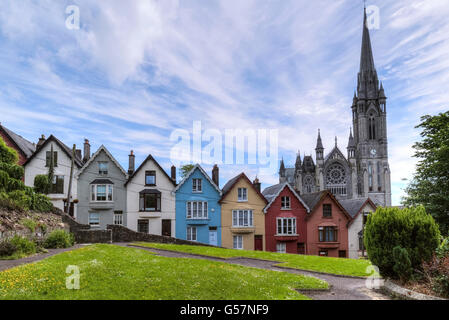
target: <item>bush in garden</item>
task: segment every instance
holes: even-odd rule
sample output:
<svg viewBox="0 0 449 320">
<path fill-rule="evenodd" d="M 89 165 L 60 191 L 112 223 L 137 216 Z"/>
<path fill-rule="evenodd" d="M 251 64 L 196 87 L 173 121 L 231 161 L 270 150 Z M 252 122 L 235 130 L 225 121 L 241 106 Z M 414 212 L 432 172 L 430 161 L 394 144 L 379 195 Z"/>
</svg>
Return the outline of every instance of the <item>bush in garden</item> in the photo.
<svg viewBox="0 0 449 320">
<path fill-rule="evenodd" d="M 400 276 L 394 271 L 395 262 L 393 254 L 393 248 L 399 246 L 407 251 L 411 264 L 412 269 L 421 269 L 422 263 L 431 259 L 440 242 L 440 234 L 438 226 L 432 217 L 426 212 L 423 206 L 413 208 L 407 208 L 403 209 L 395 208 L 378 208 L 376 212 L 370 215 L 367 220 L 364 233 L 364 241 L 370 261 L 379 268 L 381 275 L 388 277 L 397 278 Z"/>
<path fill-rule="evenodd" d="M 8 197 L 20 208 L 25 211 L 30 209 L 32 205 L 32 201 L 31 197 L 28 196 L 25 191 L 20 190 L 16 190 L 8 193 Z"/>
<path fill-rule="evenodd" d="M 443 238 L 440 245 L 439 246 L 436 250 L 436 255 L 441 258 L 447 256 L 449 256 L 449 237 L 445 238 Z"/>
<path fill-rule="evenodd" d="M 7 257 L 12 255 L 17 252 L 17 247 L 9 241 L 8 240 L 4 240 L 0 242 L 0 257 Z"/>
<path fill-rule="evenodd" d="M 407 250 L 398 246 L 393 249 L 393 258 L 395 263 L 393 267 L 394 272 L 397 274 L 402 282 L 405 283 L 411 278 L 413 271 L 411 264 L 411 263 Z"/>
<path fill-rule="evenodd" d="M 47 238 L 44 243 L 44 247 L 48 249 L 64 248 L 68 248 L 74 245 L 74 238 L 73 234 L 69 233 L 64 230 L 53 230 Z"/>
<path fill-rule="evenodd" d="M 17 248 L 17 252 L 19 252 L 25 255 L 28 255 L 36 253 L 36 244 L 32 241 L 28 240 L 27 238 L 16 235 L 9 241 Z"/>
<path fill-rule="evenodd" d="M 8 183 L 10 178 L 8 173 L 2 170 L 0 170 L 0 189 L 2 190 L 6 190 L 8 186 Z"/>
<path fill-rule="evenodd" d="M 37 175 L 34 180 L 34 187 L 36 192 L 39 193 L 44 194 L 48 194 L 50 190 L 50 185 L 51 187 L 48 177 L 48 175 Z"/>
<path fill-rule="evenodd" d="M 53 205 L 49 198 L 46 196 L 42 194 L 33 194 L 31 197 L 31 205 L 30 209 L 34 211 L 43 212 L 51 212 L 53 209 Z"/>
<path fill-rule="evenodd" d="M 24 175 L 24 169 L 23 167 L 16 164 L 12 164 L 1 162 L 0 163 L 0 170 L 3 171 L 7 172 L 10 177 L 15 179 L 22 180 L 22 179 Z"/>
<path fill-rule="evenodd" d="M 26 187 L 22 180 L 15 179 L 13 178 L 9 178 L 7 186 L 7 191 L 9 192 L 18 190 L 23 191 L 27 190 L 26 189 Z"/>
<path fill-rule="evenodd" d="M 428 282 L 432 285 L 432 289 L 438 294 L 445 297 L 449 297 L 449 254 L 445 255 L 447 256 L 439 257 L 436 254 L 431 261 L 423 263 L 423 272 Z"/>
<path fill-rule="evenodd" d="M 21 211 L 25 210 L 12 199 L 9 198 L 8 194 L 4 192 L 0 192 L 0 207 L 12 211 Z"/>
<path fill-rule="evenodd" d="M 3 138 L 0 137 L 0 163 L 15 164 L 18 162 L 18 156 L 17 151 L 7 146 L 3 139 Z"/>
</svg>

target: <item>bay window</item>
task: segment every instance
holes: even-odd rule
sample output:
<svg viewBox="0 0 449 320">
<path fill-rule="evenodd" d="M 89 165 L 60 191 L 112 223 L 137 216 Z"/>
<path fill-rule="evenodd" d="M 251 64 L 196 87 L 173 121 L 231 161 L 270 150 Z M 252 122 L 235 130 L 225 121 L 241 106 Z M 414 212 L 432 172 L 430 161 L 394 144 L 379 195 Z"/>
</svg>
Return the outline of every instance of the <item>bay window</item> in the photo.
<svg viewBox="0 0 449 320">
<path fill-rule="evenodd" d="M 233 213 L 233 227 L 253 227 L 253 211 L 251 210 L 234 210 Z"/>
<path fill-rule="evenodd" d="M 112 202 L 113 200 L 113 185 L 107 184 L 108 185 L 95 184 L 91 186 L 91 201 L 94 202 Z"/>
<path fill-rule="evenodd" d="M 145 190 L 140 193 L 140 199 L 139 204 L 140 208 L 140 212 L 160 212 L 161 210 L 161 194 L 159 191 L 155 190 Z"/>
<path fill-rule="evenodd" d="M 297 233 L 296 218 L 277 218 L 277 235 L 296 235 Z"/>
</svg>

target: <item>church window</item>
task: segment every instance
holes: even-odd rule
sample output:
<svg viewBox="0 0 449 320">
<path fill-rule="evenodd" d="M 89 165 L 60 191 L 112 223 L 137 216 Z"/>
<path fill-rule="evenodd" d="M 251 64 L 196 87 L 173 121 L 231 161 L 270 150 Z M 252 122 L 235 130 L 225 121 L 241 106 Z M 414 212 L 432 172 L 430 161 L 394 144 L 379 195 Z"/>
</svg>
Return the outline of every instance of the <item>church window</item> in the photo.
<svg viewBox="0 0 449 320">
<path fill-rule="evenodd" d="M 313 178 L 311 176 L 307 176 L 305 179 L 304 186 L 305 193 L 312 193 L 313 191 Z"/>
<path fill-rule="evenodd" d="M 326 175 L 326 185 L 329 190 L 335 195 L 340 196 L 347 196 L 347 176 L 345 168 L 339 163 L 334 163 L 327 168 Z"/>
<path fill-rule="evenodd" d="M 369 190 L 372 191 L 373 191 L 373 168 L 371 163 L 369 163 L 368 170 L 368 178 Z"/>
<path fill-rule="evenodd" d="M 375 118 L 373 114 L 370 114 L 370 116 L 368 120 L 368 131 L 369 140 L 375 140 L 376 138 L 376 129 Z"/>
<path fill-rule="evenodd" d="M 378 190 L 379 192 L 382 191 L 382 187 L 381 174 L 381 165 L 379 161 L 377 164 L 377 174 L 378 186 Z"/>
</svg>

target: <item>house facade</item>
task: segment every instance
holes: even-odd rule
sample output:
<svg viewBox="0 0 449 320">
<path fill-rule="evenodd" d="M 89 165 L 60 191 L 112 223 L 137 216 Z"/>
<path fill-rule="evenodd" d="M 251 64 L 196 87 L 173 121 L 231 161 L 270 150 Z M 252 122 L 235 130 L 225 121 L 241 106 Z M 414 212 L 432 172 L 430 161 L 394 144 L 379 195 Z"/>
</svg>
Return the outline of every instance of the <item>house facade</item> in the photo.
<svg viewBox="0 0 449 320">
<path fill-rule="evenodd" d="M 265 225 L 266 251 L 297 254 L 306 254 L 307 240 L 307 231 L 306 218 L 309 211 L 308 207 L 289 183 L 283 183 L 264 189 L 263 194 L 269 202 L 264 210 L 265 214 Z"/>
<path fill-rule="evenodd" d="M 126 204 L 127 196 L 125 185 L 128 177 L 127 173 L 110 153 L 105 146 L 102 145 L 85 164 L 80 170 L 77 176 L 77 185 L 79 202 L 77 205 L 77 221 L 83 224 L 89 224 L 91 228 L 106 229 L 107 225 L 114 224 L 127 226 Z"/>
<path fill-rule="evenodd" d="M 253 184 L 243 172 L 229 181 L 222 190 L 222 197 L 220 201 L 221 206 L 222 226 L 222 247 L 247 250 L 265 250 L 265 215 L 263 211 L 268 202 L 260 191 L 260 184 L 257 179 Z"/>
<path fill-rule="evenodd" d="M 352 220 L 349 225 L 348 234 L 349 254 L 349 258 L 353 259 L 357 259 L 367 255 L 366 251 L 364 247 L 363 239 L 363 235 L 364 229 L 368 215 L 376 211 L 377 208 L 373 201 L 369 198 L 363 198 L 365 199 L 345 200 L 340 201 L 341 204 L 351 216 Z"/>
<path fill-rule="evenodd" d="M 65 210 L 65 202 L 68 195 L 72 158 L 72 149 L 67 146 L 52 135 L 39 146 L 37 150 L 24 164 L 25 173 L 24 182 L 26 186 L 34 187 L 34 180 L 37 175 L 48 175 L 51 158 L 53 156 L 54 170 L 54 178 L 51 185 L 51 190 L 48 196 L 51 200 L 54 206 L 62 210 Z M 83 164 L 81 157 L 81 152 L 77 151 L 74 160 L 74 166 L 71 190 L 71 205 L 69 213 L 76 218 L 77 212 L 77 204 L 72 201 L 79 199 L 76 191 L 78 190 L 77 181 L 77 176 Z"/>
<path fill-rule="evenodd" d="M 17 163 L 22 166 L 26 161 L 33 154 L 36 149 L 36 145 L 19 135 L 0 124 L 0 137 L 5 141 L 6 145 L 16 150 L 19 158 Z"/>
<path fill-rule="evenodd" d="M 211 179 L 198 163 L 185 177 L 176 188 L 174 192 L 176 197 L 176 237 L 183 240 L 195 241 L 216 246 L 221 246 L 221 207 L 219 202 L 221 198 L 221 191 L 218 186 L 219 182 L 218 178 L 219 174 L 218 167 L 214 166 Z"/>
<path fill-rule="evenodd" d="M 303 195 L 301 197 L 310 209 L 310 212 L 306 219 L 307 227 L 307 243 L 306 254 L 313 255 L 346 258 L 348 257 L 348 227 L 351 220 L 351 216 L 347 212 L 334 196 L 329 191 L 325 190 L 320 192 Z"/>
<path fill-rule="evenodd" d="M 175 237 L 176 226 L 175 225 L 176 214 L 175 207 L 175 199 L 176 177 L 170 177 L 154 158 L 150 154 L 136 171 L 134 165 L 135 157 L 132 151 L 129 157 L 129 168 L 128 173 L 130 176 L 125 185 L 127 196 L 127 227 L 132 230 L 145 233 Z"/>
</svg>

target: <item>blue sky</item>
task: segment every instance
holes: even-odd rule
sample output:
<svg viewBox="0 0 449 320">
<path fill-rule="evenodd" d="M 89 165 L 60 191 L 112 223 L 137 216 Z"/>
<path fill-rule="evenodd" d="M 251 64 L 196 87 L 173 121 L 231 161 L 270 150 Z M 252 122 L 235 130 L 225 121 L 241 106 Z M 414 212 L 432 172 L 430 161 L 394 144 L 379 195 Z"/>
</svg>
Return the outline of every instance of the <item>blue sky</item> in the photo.
<svg viewBox="0 0 449 320">
<path fill-rule="evenodd" d="M 35 143 L 41 134 L 54 134 L 69 145 L 75 143 L 80 147 L 85 137 L 91 141 L 93 152 L 103 143 L 126 168 L 128 151 L 135 150 L 138 165 L 151 152 L 168 171 L 170 164 L 170 133 L 177 128 L 192 130 L 193 121 L 202 121 L 204 128 L 230 129 L 265 128 L 279 129 L 279 155 L 293 166 L 297 150 L 307 154 L 314 153 L 317 129 L 321 128 L 324 146 L 329 152 L 337 135 L 341 148 L 345 150 L 352 119 L 350 108 L 358 71 L 362 30 L 363 1 L 349 0 L 324 0 L 314 1 L 292 0 L 237 0 L 197 1 L 189 0 L 129 1 L 115 0 L 105 1 L 3 0 L 0 16 L 0 122 Z M 392 174 L 393 202 L 398 205 L 405 183 L 402 179 L 411 177 L 416 163 L 411 146 L 420 136 L 415 128 L 421 115 L 446 111 L 449 98 L 449 7 L 444 0 L 379 0 L 366 3 L 380 8 L 380 29 L 371 31 L 376 66 L 388 97 L 388 120 L 390 163 Z M 221 166 L 221 183 L 244 170 L 253 179 L 258 169 L 253 166 Z M 68 4 L 80 7 L 80 30 L 68 30 L 65 25 Z M 263 179 L 264 185 L 277 183 L 278 178 L 274 175 Z"/>
</svg>

